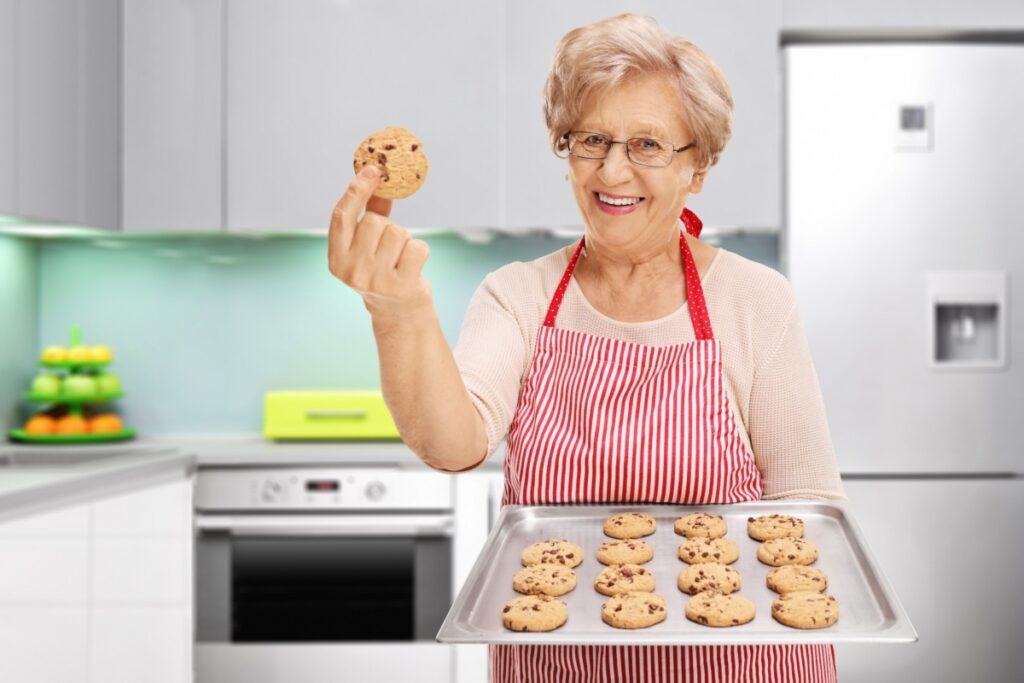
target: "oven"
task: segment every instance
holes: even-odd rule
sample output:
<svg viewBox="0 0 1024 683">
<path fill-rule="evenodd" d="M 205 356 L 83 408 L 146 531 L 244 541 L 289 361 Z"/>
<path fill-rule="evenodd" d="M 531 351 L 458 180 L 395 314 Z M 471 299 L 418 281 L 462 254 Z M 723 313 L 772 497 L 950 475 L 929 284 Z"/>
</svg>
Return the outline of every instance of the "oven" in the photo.
<svg viewBox="0 0 1024 683">
<path fill-rule="evenodd" d="M 268 683 L 414 680 L 451 683 L 454 655 L 449 647 L 433 641 L 452 601 L 452 552 L 453 506 L 452 477 L 437 472 L 396 468 L 244 468 L 200 468 L 196 484 L 195 612 L 196 616 L 196 683 Z"/>
</svg>

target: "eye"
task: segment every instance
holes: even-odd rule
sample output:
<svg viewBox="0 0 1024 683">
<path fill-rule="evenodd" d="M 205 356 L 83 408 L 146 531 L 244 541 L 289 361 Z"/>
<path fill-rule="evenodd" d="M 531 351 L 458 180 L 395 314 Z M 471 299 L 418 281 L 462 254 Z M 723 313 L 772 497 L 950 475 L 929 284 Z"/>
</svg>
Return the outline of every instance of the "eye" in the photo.
<svg viewBox="0 0 1024 683">
<path fill-rule="evenodd" d="M 636 141 L 637 146 L 644 151 L 657 151 L 662 149 L 661 143 L 657 140 L 649 138 L 641 138 Z"/>
<path fill-rule="evenodd" d="M 585 144 L 592 145 L 602 145 L 606 144 L 606 137 L 596 134 L 590 134 L 584 140 Z"/>
</svg>

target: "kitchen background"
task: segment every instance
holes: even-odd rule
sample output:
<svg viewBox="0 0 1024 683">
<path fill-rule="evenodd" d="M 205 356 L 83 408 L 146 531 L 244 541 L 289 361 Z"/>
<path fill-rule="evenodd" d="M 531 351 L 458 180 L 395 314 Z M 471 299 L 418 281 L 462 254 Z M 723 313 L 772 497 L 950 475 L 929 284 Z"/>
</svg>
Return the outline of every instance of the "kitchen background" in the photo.
<svg viewBox="0 0 1024 683">
<path fill-rule="evenodd" d="M 362 302 L 326 272 L 326 218 L 349 178 L 351 152 L 365 135 L 385 125 L 407 126 L 424 140 L 432 170 L 424 189 L 395 206 L 393 217 L 431 243 L 426 271 L 448 342 L 455 343 L 465 305 L 485 274 L 512 260 L 527 260 L 554 250 L 579 235 L 579 215 L 562 177 L 564 163 L 550 153 L 540 111 L 540 87 L 554 46 L 568 28 L 627 10 L 649 15 L 707 50 L 729 77 L 737 104 L 733 140 L 691 206 L 705 221 L 709 241 L 811 282 L 820 277 L 792 257 L 817 248 L 807 222 L 792 222 L 793 207 L 871 200 L 855 177 L 839 196 L 792 195 L 794 150 L 787 147 L 783 42 L 815 41 L 1024 44 L 1024 5 L 1018 0 L 944 1 L 767 0 L 610 2 L 368 2 L 336 0 L 0 0 L 0 95 L 0 146 L 0 305 L 0 427 L 19 426 L 34 406 L 21 400 L 43 345 L 66 344 L 70 325 L 80 325 L 85 343 L 110 345 L 126 391 L 118 410 L 145 437 L 259 435 L 264 391 L 282 388 L 378 387 L 375 347 Z M 811 286 L 796 281 L 852 508 L 922 637 L 914 646 L 850 646 L 839 648 L 841 680 L 1019 680 L 1024 664 L 1021 600 L 979 592 L 977 608 L 953 615 L 948 609 L 951 587 L 964 585 L 953 558 L 964 536 L 987 548 L 1009 546 L 1006 563 L 994 563 L 989 584 L 1015 586 L 1023 558 L 1021 454 L 1007 407 L 1020 397 L 1012 351 L 1022 319 L 1014 297 L 1008 298 L 1008 363 L 1003 370 L 942 375 L 974 417 L 969 430 L 954 420 L 955 410 L 913 410 L 952 393 L 924 384 L 886 384 L 874 404 L 857 381 L 859 357 L 833 333 L 839 328 Z M 963 238 L 983 246 L 984 256 L 944 252 L 942 268 L 1006 269 L 1011 287 L 1022 276 L 1012 257 L 1012 226 L 976 223 Z M 937 377 L 924 366 L 926 320 L 899 340 L 921 348 L 913 364 L 890 358 L 894 375 Z M 28 631 L 10 608 L 26 600 L 14 589 L 0 595 L 0 642 L 15 642 Z M 166 641 L 191 639 L 191 588 L 159 603 L 182 618 Z M 899 233 L 902 247 L 933 269 L 927 228 Z M 132 680 L 132 658 L 116 656 L 92 671 L 92 680 Z M 84 624 L 94 651 L 121 640 L 96 635 L 144 633 L 111 618 L 105 631 Z M 925 423 L 913 433 L 879 430 L 904 407 Z M 453 681 L 479 680 L 480 653 L 452 665 Z M 167 566 L 185 550 L 164 545 L 146 551 Z M 184 653 L 164 670 L 168 681 L 192 668 Z M 1024 149 L 1018 127 L 1005 127 L 1005 149 Z M 963 161 L 970 176 L 982 182 L 992 166 Z M 31 648 L 21 648 L 14 671 L 32 671 Z M 130 641 L 141 667 L 153 642 Z M 845 152 L 861 143 L 836 134 L 830 140 Z M 993 89 L 1012 93 L 1022 82 L 1008 78 Z M 911 295 L 901 288 L 890 309 L 898 310 Z M 822 117 L 803 131 L 830 133 Z M 944 199 L 969 208 L 971 194 Z M 118 567 L 139 559 L 126 552 L 117 556 Z M 973 521 L 983 515 L 996 521 L 980 529 Z M 459 490 L 460 501 L 488 498 Z M 39 621 L 40 643 L 53 626 Z M 369 28 L 387 25 L 387 39 Z"/>
</svg>

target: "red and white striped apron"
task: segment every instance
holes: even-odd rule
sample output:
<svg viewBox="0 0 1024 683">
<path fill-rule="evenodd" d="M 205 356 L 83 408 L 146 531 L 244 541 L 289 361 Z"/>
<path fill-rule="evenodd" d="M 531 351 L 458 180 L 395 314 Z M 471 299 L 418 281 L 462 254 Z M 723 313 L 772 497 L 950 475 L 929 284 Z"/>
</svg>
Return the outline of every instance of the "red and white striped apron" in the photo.
<svg viewBox="0 0 1024 683">
<path fill-rule="evenodd" d="M 581 240 L 551 301 L 544 324 L 539 331 L 532 367 L 523 387 L 506 443 L 503 504 L 665 503 L 670 504 L 714 504 L 759 500 L 762 490 L 760 475 L 737 427 L 724 386 L 720 344 L 714 339 L 697 270 L 683 232 L 680 241 L 689 309 L 697 341 L 656 348 L 553 327 L 558 310 L 584 244 Z M 836 682 L 835 650 L 829 645 L 707 646 L 534 646 L 500 645 L 489 648 L 492 683 L 735 682 Z M 685 210 L 682 217 L 691 233 L 700 232 L 697 218 Z"/>
</svg>

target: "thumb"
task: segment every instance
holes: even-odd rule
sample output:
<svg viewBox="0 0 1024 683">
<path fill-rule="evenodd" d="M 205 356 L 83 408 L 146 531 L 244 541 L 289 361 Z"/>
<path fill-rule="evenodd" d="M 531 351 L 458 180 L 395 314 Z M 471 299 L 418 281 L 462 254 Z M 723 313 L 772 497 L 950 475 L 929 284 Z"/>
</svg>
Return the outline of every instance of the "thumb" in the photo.
<svg viewBox="0 0 1024 683">
<path fill-rule="evenodd" d="M 392 200 L 379 197 L 375 195 L 368 200 L 366 206 L 366 210 L 386 217 L 390 216 L 392 205 Z"/>
</svg>

